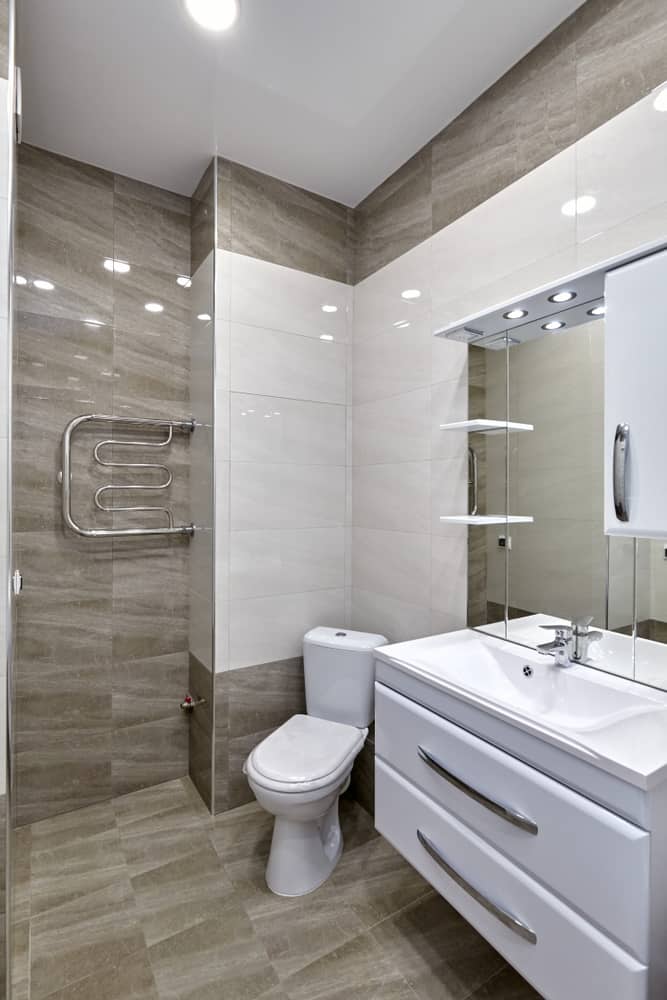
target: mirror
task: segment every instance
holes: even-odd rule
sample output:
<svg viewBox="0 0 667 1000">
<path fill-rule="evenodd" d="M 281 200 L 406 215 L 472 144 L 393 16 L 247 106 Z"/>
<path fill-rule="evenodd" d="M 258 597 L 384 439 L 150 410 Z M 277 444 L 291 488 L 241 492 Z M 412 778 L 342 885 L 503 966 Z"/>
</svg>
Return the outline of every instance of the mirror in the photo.
<svg viewBox="0 0 667 1000">
<path fill-rule="evenodd" d="M 489 333 L 489 325 L 468 348 L 468 517 L 468 625 L 534 648 L 552 641 L 554 625 L 585 619 L 592 634 L 583 663 L 657 687 L 667 686 L 667 660 L 661 647 L 667 640 L 667 545 L 665 541 L 604 535 L 604 385 L 605 331 L 604 308 L 598 285 L 584 306 L 556 308 L 537 322 L 507 326 L 498 334 Z M 547 301 L 564 293 L 554 289 L 541 293 Z"/>
</svg>

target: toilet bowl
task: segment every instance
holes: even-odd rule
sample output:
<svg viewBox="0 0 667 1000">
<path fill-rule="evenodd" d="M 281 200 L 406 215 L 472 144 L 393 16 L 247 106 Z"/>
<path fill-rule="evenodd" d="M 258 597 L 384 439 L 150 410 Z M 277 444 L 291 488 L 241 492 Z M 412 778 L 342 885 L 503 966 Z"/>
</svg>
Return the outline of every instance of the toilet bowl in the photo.
<svg viewBox="0 0 667 1000">
<path fill-rule="evenodd" d="M 249 755 L 243 769 L 258 803 L 275 817 L 271 848 L 266 873 L 267 886 L 277 895 L 293 897 L 312 892 L 324 883 L 338 863 L 343 847 L 338 810 L 338 798 L 348 787 L 354 761 L 363 747 L 373 715 L 374 649 L 386 642 L 383 636 L 322 628 L 312 630 L 304 638 L 304 667 L 308 715 L 295 715 L 262 741 Z"/>
<path fill-rule="evenodd" d="M 338 814 L 338 797 L 348 786 L 353 763 L 365 741 L 368 730 L 297 714 L 262 742 L 250 755 L 244 767 L 251 788 L 259 804 L 275 817 L 271 849 L 266 875 L 267 884 L 274 893 L 285 896 L 297 896 L 309 893 L 325 882 L 340 858 L 343 843 Z"/>
</svg>

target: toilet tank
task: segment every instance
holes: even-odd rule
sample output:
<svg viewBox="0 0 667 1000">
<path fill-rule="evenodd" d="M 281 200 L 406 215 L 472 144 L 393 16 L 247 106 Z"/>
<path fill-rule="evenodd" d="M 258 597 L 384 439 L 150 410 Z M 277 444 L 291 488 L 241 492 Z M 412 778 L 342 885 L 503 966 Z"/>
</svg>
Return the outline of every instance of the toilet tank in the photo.
<svg viewBox="0 0 667 1000">
<path fill-rule="evenodd" d="M 379 646 L 387 644 L 387 639 L 381 635 L 357 632 L 345 629 L 319 627 L 311 630 L 304 636 L 303 645 L 306 700 L 308 715 L 363 728 L 368 727 L 374 718 L 374 650 Z"/>
</svg>

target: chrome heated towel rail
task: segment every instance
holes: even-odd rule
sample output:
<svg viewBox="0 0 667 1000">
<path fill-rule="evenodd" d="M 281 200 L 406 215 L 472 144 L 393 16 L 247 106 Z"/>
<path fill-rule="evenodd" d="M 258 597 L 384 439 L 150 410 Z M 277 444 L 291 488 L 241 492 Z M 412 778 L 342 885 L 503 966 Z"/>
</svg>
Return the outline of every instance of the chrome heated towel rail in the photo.
<svg viewBox="0 0 667 1000">
<path fill-rule="evenodd" d="M 158 463 L 115 461 L 103 457 L 101 453 L 106 448 L 166 449 L 172 443 L 174 431 L 188 434 L 194 431 L 195 425 L 193 420 L 175 420 L 94 414 L 86 414 L 75 418 L 66 425 L 62 440 L 62 466 L 60 477 L 62 492 L 62 512 L 64 522 L 69 529 L 80 536 L 90 538 L 103 538 L 166 535 L 194 535 L 194 525 L 175 525 L 171 510 L 167 507 L 147 504 L 134 506 L 119 505 L 108 500 L 114 491 L 123 492 L 159 493 L 167 490 L 174 479 L 168 466 Z M 71 444 L 73 434 L 81 425 L 92 422 L 165 431 L 165 438 L 159 441 L 111 437 L 97 442 L 93 450 L 93 457 L 97 464 L 103 468 L 160 472 L 162 478 L 161 482 L 143 484 L 139 482 L 105 484 L 96 490 L 93 500 L 96 508 L 107 513 L 154 512 L 163 514 L 167 519 L 167 526 L 162 527 L 102 528 L 84 528 L 76 522 L 72 514 L 72 479 Z"/>
</svg>

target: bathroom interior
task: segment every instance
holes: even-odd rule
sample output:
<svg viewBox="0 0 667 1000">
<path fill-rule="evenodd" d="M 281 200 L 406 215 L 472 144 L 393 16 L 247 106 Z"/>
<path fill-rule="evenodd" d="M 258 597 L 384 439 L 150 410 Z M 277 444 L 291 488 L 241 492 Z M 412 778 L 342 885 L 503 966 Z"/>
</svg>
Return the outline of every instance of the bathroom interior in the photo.
<svg viewBox="0 0 667 1000">
<path fill-rule="evenodd" d="M 667 427 L 662 291 L 667 280 L 667 5 L 655 0 L 249 0 L 0 0 L 0 542 L 2 675 L 0 714 L 0 1000 L 665 1000 L 667 993 L 667 513 L 662 455 Z"/>
</svg>

